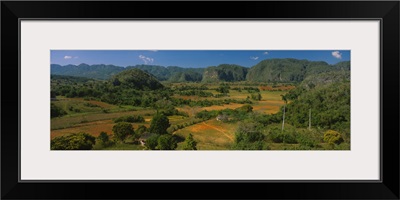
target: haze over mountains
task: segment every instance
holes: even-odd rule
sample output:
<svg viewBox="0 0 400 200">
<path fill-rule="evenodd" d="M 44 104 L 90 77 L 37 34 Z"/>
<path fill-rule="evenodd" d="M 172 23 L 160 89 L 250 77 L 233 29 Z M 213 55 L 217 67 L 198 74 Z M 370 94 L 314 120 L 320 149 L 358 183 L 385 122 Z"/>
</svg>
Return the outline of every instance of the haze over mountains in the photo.
<svg viewBox="0 0 400 200">
<path fill-rule="evenodd" d="M 126 70 L 133 69 L 141 70 L 150 74 L 160 81 L 179 82 L 214 82 L 225 81 L 229 82 L 238 81 L 269 82 L 300 82 L 310 75 L 326 72 L 343 70 L 350 71 L 350 61 L 345 61 L 332 65 L 322 61 L 311 61 L 288 58 L 286 59 L 271 59 L 263 60 L 254 66 L 249 68 L 238 65 L 230 64 L 223 64 L 216 66 L 212 66 L 205 68 L 185 68 L 174 66 L 167 67 L 154 65 L 139 65 L 123 67 L 112 65 L 88 65 L 86 64 L 61 66 L 57 64 L 51 64 L 51 75 L 63 75 L 105 80 L 115 76 L 120 73 Z"/>
</svg>

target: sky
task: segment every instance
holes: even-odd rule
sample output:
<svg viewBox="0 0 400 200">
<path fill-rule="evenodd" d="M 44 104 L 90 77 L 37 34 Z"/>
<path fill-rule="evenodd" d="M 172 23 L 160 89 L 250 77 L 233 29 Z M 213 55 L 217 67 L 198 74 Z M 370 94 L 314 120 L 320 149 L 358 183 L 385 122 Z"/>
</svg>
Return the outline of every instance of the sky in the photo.
<svg viewBox="0 0 400 200">
<path fill-rule="evenodd" d="M 251 67 L 263 60 L 277 58 L 285 58 L 306 59 L 312 61 L 324 61 L 330 64 L 335 64 L 341 61 L 350 61 L 350 50 L 51 50 L 51 64 L 55 64 L 66 65 L 70 64 L 77 65 L 83 63 L 91 65 L 96 64 L 110 64 L 123 67 L 141 64 L 168 66 L 177 66 L 187 68 L 199 68 L 211 66 L 216 66 L 220 64 L 235 64 L 247 67 Z"/>
</svg>

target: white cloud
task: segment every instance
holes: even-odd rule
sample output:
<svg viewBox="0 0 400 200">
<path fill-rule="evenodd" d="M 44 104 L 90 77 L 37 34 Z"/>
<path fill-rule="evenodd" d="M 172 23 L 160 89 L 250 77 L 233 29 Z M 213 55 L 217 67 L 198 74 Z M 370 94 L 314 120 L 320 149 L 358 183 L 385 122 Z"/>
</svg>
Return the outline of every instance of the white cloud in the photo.
<svg viewBox="0 0 400 200">
<path fill-rule="evenodd" d="M 139 59 L 140 59 L 146 64 L 150 64 L 154 62 L 154 59 L 152 58 L 141 55 L 139 55 Z"/>
<path fill-rule="evenodd" d="M 74 59 L 78 59 L 80 57 L 76 56 L 75 55 Z"/>
<path fill-rule="evenodd" d="M 268 55 L 270 53 L 266 51 L 267 52 L 262 53 L 265 55 Z"/>
<path fill-rule="evenodd" d="M 250 59 L 255 60 L 256 60 L 260 57 L 250 57 Z"/>
<path fill-rule="evenodd" d="M 157 52 L 159 50 L 148 50 L 152 52 Z"/>
<path fill-rule="evenodd" d="M 342 53 L 341 53 L 338 51 L 333 51 L 332 54 L 332 56 L 338 59 L 342 59 Z"/>
<path fill-rule="evenodd" d="M 64 59 L 71 59 L 73 57 L 71 56 L 64 56 Z"/>
</svg>

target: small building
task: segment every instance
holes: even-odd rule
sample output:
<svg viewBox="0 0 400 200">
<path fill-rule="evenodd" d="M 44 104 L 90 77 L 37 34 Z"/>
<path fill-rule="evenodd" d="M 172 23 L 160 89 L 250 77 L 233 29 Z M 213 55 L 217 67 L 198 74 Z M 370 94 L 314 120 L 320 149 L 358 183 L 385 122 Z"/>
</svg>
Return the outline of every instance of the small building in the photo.
<svg viewBox="0 0 400 200">
<path fill-rule="evenodd" d="M 218 115 L 216 118 L 217 121 L 228 121 L 228 116 L 224 115 Z"/>
<path fill-rule="evenodd" d="M 139 139 L 140 144 L 143 146 L 146 144 L 146 140 L 152 136 L 156 134 L 147 132 L 143 134 Z"/>
</svg>

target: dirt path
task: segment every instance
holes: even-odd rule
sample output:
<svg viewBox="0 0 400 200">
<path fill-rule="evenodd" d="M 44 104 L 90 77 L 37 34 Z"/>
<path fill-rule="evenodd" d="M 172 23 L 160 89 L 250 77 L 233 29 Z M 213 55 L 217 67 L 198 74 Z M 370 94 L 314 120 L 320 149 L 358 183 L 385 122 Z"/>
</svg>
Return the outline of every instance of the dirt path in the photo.
<svg viewBox="0 0 400 200">
<path fill-rule="evenodd" d="M 218 131 L 219 132 L 223 133 L 223 134 L 233 141 L 234 141 L 234 138 L 230 135 L 226 133 L 222 130 L 217 127 L 207 124 L 204 122 L 203 121 L 203 125 L 207 126 Z"/>
</svg>

